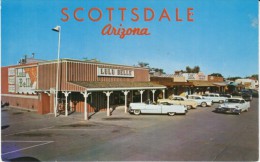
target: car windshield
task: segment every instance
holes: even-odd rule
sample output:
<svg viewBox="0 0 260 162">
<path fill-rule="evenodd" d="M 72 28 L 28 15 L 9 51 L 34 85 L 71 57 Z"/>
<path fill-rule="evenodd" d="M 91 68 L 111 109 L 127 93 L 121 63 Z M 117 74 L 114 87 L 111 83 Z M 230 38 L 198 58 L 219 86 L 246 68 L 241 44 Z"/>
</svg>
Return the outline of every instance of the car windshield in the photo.
<svg viewBox="0 0 260 162">
<path fill-rule="evenodd" d="M 173 100 L 183 101 L 184 99 L 179 97 L 175 97 Z"/>
<path fill-rule="evenodd" d="M 164 105 L 173 105 L 170 103 L 166 102 L 162 102 L 159 104 Z"/>
<path fill-rule="evenodd" d="M 147 100 L 146 99 L 145 104 L 151 104 L 153 103 L 149 100 Z"/>
<path fill-rule="evenodd" d="M 236 99 L 229 99 L 224 102 L 231 103 L 240 103 L 240 100 Z"/>
</svg>

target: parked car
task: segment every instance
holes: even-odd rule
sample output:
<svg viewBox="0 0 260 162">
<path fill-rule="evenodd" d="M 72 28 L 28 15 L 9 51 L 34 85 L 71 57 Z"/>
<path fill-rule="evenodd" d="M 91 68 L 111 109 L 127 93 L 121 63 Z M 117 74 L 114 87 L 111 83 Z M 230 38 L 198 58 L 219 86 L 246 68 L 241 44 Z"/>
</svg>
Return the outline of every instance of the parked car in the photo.
<svg viewBox="0 0 260 162">
<path fill-rule="evenodd" d="M 222 97 L 232 98 L 232 95 L 231 94 L 223 93 L 218 94 Z"/>
<path fill-rule="evenodd" d="M 241 96 L 241 92 L 237 91 L 234 91 L 231 93 L 233 97 L 240 96 Z"/>
<path fill-rule="evenodd" d="M 215 109 L 217 111 L 215 112 L 231 113 L 239 114 L 244 111 L 248 111 L 250 107 L 250 102 L 246 102 L 244 99 L 240 98 L 230 98 L 225 101 L 225 103 L 221 104 Z"/>
<path fill-rule="evenodd" d="M 259 96 L 259 91 L 254 89 L 250 90 L 252 91 L 252 96 L 256 98 L 260 97 Z"/>
<path fill-rule="evenodd" d="M 191 100 L 195 100 L 193 101 L 197 102 L 198 105 L 203 107 L 210 106 L 214 103 L 213 102 L 212 99 L 207 99 L 200 95 L 188 95 L 187 98 Z"/>
<path fill-rule="evenodd" d="M 247 92 L 242 92 L 241 95 L 242 98 L 247 101 L 252 101 L 253 97 L 252 94 L 251 94 Z"/>
<path fill-rule="evenodd" d="M 144 103 L 130 103 L 129 109 L 129 113 L 132 113 L 136 115 L 145 114 L 145 113 L 150 114 L 167 114 L 171 116 L 175 115 L 176 114 L 186 114 L 188 108 L 183 105 L 173 105 L 165 102 L 156 104 L 149 101 L 148 101 Z"/>
<path fill-rule="evenodd" d="M 187 98 L 180 96 L 170 96 L 169 99 L 160 99 L 156 102 L 160 103 L 163 102 L 167 102 L 171 104 L 179 105 L 183 105 L 187 106 L 187 109 L 191 109 L 191 108 L 195 109 L 197 106 L 198 105 L 196 101 L 187 99 Z"/>
<path fill-rule="evenodd" d="M 253 97 L 258 98 L 259 94 L 258 90 L 252 89 L 244 89 L 240 91 L 242 92 L 240 93 L 244 94 L 245 93 L 251 95 L 252 97 L 253 99 Z"/>
<path fill-rule="evenodd" d="M 222 103 L 228 98 L 226 97 L 221 97 L 219 94 L 215 93 L 210 93 L 202 95 L 204 98 L 210 99 L 214 102 L 217 102 Z"/>
</svg>

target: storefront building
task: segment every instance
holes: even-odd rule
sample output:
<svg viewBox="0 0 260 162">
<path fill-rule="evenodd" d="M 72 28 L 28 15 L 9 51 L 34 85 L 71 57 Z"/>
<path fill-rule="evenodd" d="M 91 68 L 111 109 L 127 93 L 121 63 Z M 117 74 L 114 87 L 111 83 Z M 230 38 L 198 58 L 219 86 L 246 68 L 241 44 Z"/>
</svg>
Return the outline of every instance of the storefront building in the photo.
<svg viewBox="0 0 260 162">
<path fill-rule="evenodd" d="M 165 86 L 168 88 L 165 91 L 165 95 L 167 98 L 172 95 L 178 95 L 185 96 L 192 93 L 193 85 L 192 83 L 185 81 L 185 78 L 181 76 L 166 76 L 168 77 L 160 76 L 154 76 L 150 78 L 151 82 L 158 84 L 160 84 Z"/>
<path fill-rule="evenodd" d="M 203 72 L 197 73 L 183 73 L 179 71 L 178 71 L 174 73 L 176 74 L 165 76 L 152 76 L 151 78 L 151 82 L 163 85 L 167 87 L 167 89 L 165 93 L 167 98 L 171 95 L 175 95 L 186 96 L 192 94 L 196 94 L 200 95 L 211 92 L 225 92 L 225 91 L 227 87 L 227 83 L 225 83 L 223 77 L 209 76 L 202 73 Z"/>
<path fill-rule="evenodd" d="M 2 89 L 1 94 L 3 103 L 8 102 L 10 106 L 24 108 L 37 111 L 41 114 L 52 113 L 56 116 L 61 113 L 67 115 L 72 112 L 84 112 L 84 119 L 88 119 L 88 113 L 103 110 L 107 110 L 107 116 L 110 116 L 110 108 L 117 105 L 125 105 L 125 112 L 127 109 L 127 105 L 131 102 L 142 102 L 148 99 L 155 101 L 157 93 L 165 97 L 165 86 L 164 86 L 150 82 L 149 69 L 131 66 L 118 65 L 102 63 L 94 61 L 84 61 L 68 59 L 62 59 L 58 65 L 56 61 L 45 61 L 29 64 L 22 64 L 14 66 L 2 67 L 1 86 Z"/>
</svg>

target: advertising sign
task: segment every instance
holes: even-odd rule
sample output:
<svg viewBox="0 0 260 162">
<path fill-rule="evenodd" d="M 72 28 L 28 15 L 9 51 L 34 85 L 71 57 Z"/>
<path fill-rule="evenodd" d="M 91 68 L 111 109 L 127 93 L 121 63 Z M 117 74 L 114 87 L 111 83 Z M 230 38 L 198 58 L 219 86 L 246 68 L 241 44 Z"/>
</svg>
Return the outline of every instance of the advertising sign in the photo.
<svg viewBox="0 0 260 162">
<path fill-rule="evenodd" d="M 97 75 L 100 76 L 118 77 L 134 77 L 134 70 L 128 69 L 111 68 L 104 68 L 98 67 L 97 70 Z"/>
<path fill-rule="evenodd" d="M 8 85 L 8 92 L 13 93 L 15 93 L 15 85 Z"/>
<path fill-rule="evenodd" d="M 15 69 L 13 68 L 9 68 L 8 71 L 8 76 L 12 76 L 15 75 Z"/>
<path fill-rule="evenodd" d="M 30 67 L 26 68 L 20 68 L 16 69 L 16 92 L 21 93 L 34 93 L 35 88 L 36 90 L 37 80 L 37 67 Z"/>
<path fill-rule="evenodd" d="M 13 76 L 9 76 L 8 79 L 8 84 L 15 84 L 15 77 Z"/>
</svg>

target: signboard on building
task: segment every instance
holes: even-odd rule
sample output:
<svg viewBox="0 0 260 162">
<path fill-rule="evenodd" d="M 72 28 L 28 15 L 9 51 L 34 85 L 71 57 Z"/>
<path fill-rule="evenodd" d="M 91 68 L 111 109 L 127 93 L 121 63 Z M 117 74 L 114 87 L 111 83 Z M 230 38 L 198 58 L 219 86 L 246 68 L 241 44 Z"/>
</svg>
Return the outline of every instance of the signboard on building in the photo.
<svg viewBox="0 0 260 162">
<path fill-rule="evenodd" d="M 9 76 L 8 79 L 8 84 L 10 85 L 14 85 L 15 83 L 15 77 L 13 76 Z"/>
<path fill-rule="evenodd" d="M 208 79 L 206 76 L 207 75 L 205 75 L 201 72 L 197 74 L 198 80 L 204 80 L 204 81 Z"/>
<path fill-rule="evenodd" d="M 16 71 L 16 92 L 19 93 L 27 93 L 31 94 L 35 91 L 37 83 L 37 68 L 35 65 L 35 67 L 17 68 Z"/>
<path fill-rule="evenodd" d="M 130 69 L 124 69 L 114 68 L 110 68 L 98 67 L 97 70 L 97 75 L 100 76 L 116 77 L 134 77 L 134 70 Z"/>
<path fill-rule="evenodd" d="M 215 82 L 223 82 L 224 80 L 224 78 L 223 77 L 215 76 L 208 76 L 208 81 Z"/>
<path fill-rule="evenodd" d="M 201 72 L 197 73 L 185 73 L 181 74 L 185 77 L 186 80 L 195 80 L 206 81 L 208 79 L 206 75 Z"/>
<path fill-rule="evenodd" d="M 8 76 L 14 76 L 15 74 L 15 68 L 8 68 Z"/>
<path fill-rule="evenodd" d="M 15 68 L 8 68 L 8 92 L 13 93 L 15 93 Z"/>
<path fill-rule="evenodd" d="M 15 93 L 15 85 L 8 85 L 8 92 L 13 93 Z"/>
</svg>

